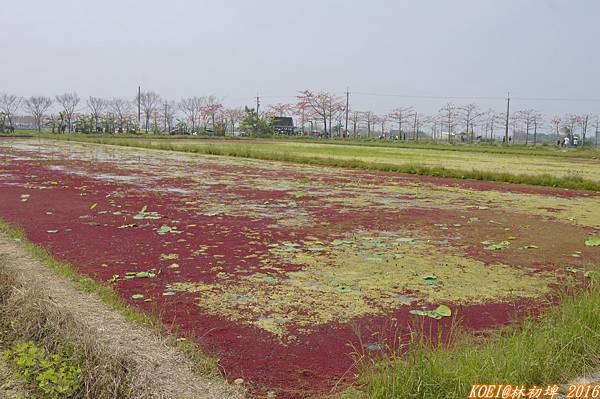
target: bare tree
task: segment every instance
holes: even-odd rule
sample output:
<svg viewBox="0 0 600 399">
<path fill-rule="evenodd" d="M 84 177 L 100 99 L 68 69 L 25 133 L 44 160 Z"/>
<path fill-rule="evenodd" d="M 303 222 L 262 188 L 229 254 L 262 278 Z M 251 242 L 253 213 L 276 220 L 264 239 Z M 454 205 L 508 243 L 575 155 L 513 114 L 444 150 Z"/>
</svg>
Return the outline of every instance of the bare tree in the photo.
<svg viewBox="0 0 600 399">
<path fill-rule="evenodd" d="M 145 132 L 148 133 L 150 121 L 151 117 L 156 117 L 161 101 L 160 95 L 152 91 L 138 93 L 140 98 L 136 97 L 136 101 L 139 101 L 142 112 L 144 116 L 145 123 L 144 124 Z"/>
<path fill-rule="evenodd" d="M 52 104 L 53 102 L 51 98 L 43 96 L 32 96 L 24 100 L 25 106 L 35 120 L 38 131 L 41 131 L 42 124 L 42 120 L 45 114 Z"/>
<path fill-rule="evenodd" d="M 542 113 L 536 111 L 533 116 L 534 134 L 534 138 L 533 140 L 534 146 L 537 145 L 537 136 L 538 128 L 542 127 L 544 122 Z"/>
<path fill-rule="evenodd" d="M 104 99 L 90 96 L 86 102 L 89 109 L 94 120 L 94 126 L 92 130 L 95 131 L 98 129 L 99 121 L 108 106 L 108 102 Z"/>
<path fill-rule="evenodd" d="M 487 131 L 489 131 L 489 136 L 490 140 L 494 140 L 494 131 L 496 126 L 498 126 L 501 121 L 501 115 L 499 114 L 495 111 L 491 109 L 490 109 L 485 113 L 486 127 Z"/>
<path fill-rule="evenodd" d="M 444 126 L 448 131 L 448 141 L 451 141 L 451 136 L 453 132 L 456 125 L 456 121 L 459 115 L 457 107 L 452 103 L 448 103 L 439 110 L 441 119 Z"/>
<path fill-rule="evenodd" d="M 575 133 L 575 129 L 578 124 L 579 117 L 577 115 L 571 114 L 566 114 L 563 118 L 563 126 L 567 128 L 569 130 L 569 134 L 571 135 Z"/>
<path fill-rule="evenodd" d="M 70 133 L 72 130 L 72 122 L 73 116 L 80 101 L 79 95 L 73 92 L 74 93 L 67 93 L 60 95 L 55 96 L 57 103 L 62 107 L 62 111 L 67 122 L 67 126 Z"/>
<path fill-rule="evenodd" d="M 600 117 L 596 115 L 595 120 L 595 146 L 598 147 L 598 139 L 600 131 Z"/>
<path fill-rule="evenodd" d="M 431 136 L 433 140 L 437 140 L 438 136 L 438 132 L 442 129 L 440 129 L 441 123 L 440 116 L 438 115 L 432 115 L 428 117 L 431 129 Z"/>
<path fill-rule="evenodd" d="M 554 133 L 555 133 L 555 137 L 558 141 L 560 139 L 559 136 L 560 128 L 562 124 L 562 121 L 560 117 L 556 116 L 550 121 L 550 123 L 553 127 Z"/>
<path fill-rule="evenodd" d="M 16 95 L 3 93 L 0 96 L 0 112 L 4 113 L 8 121 L 8 123 L 11 129 L 14 129 L 13 121 L 13 117 L 18 111 L 21 105 L 23 98 Z"/>
<path fill-rule="evenodd" d="M 375 122 L 376 117 L 372 111 L 365 111 L 361 113 L 361 120 L 367 124 L 367 137 L 370 138 L 371 136 L 371 129 L 373 125 Z"/>
<path fill-rule="evenodd" d="M 183 98 L 179 103 L 179 108 L 184 114 L 189 121 L 191 125 L 191 132 L 195 132 L 200 113 L 202 108 L 206 102 L 206 97 L 190 97 L 188 98 Z"/>
<path fill-rule="evenodd" d="M 484 113 L 480 111 L 478 106 L 475 104 L 468 104 L 458 108 L 460 115 L 461 119 L 465 125 L 465 131 L 470 138 L 471 143 L 473 140 L 473 125 Z"/>
<path fill-rule="evenodd" d="M 223 111 L 224 115 L 227 119 L 228 123 L 231 127 L 231 130 L 232 136 L 235 132 L 235 126 L 239 124 L 244 117 L 244 110 L 241 108 L 228 108 Z"/>
<path fill-rule="evenodd" d="M 419 130 L 423 124 L 425 120 L 424 119 L 424 115 L 420 114 L 416 111 L 413 116 L 414 119 L 413 124 L 413 140 L 418 141 L 419 139 Z"/>
<path fill-rule="evenodd" d="M 528 145 L 529 143 L 529 136 L 531 127 L 533 127 L 536 117 L 538 113 L 536 110 L 530 109 L 525 110 L 520 110 L 515 113 L 515 120 L 521 122 L 525 124 L 525 129 L 526 135 L 525 144 Z"/>
<path fill-rule="evenodd" d="M 323 121 L 324 131 L 326 135 L 329 133 L 328 126 L 328 121 L 331 128 L 332 120 L 336 119 L 338 113 L 345 111 L 345 103 L 338 97 L 332 94 L 326 92 L 314 93 L 309 90 L 305 90 L 298 98 L 300 102 L 306 102 L 318 117 Z"/>
<path fill-rule="evenodd" d="M 117 120 L 119 125 L 119 132 L 123 132 L 128 130 L 128 125 L 126 129 L 125 124 L 129 122 L 129 119 L 133 110 L 133 106 L 131 102 L 120 98 L 113 98 L 108 102 L 108 106 L 111 112 L 113 113 Z"/>
<path fill-rule="evenodd" d="M 350 121 L 352 124 L 353 138 L 357 138 L 359 124 L 361 120 L 362 112 L 358 111 L 349 111 L 349 117 Z"/>
<path fill-rule="evenodd" d="M 580 115 L 577 119 L 578 125 L 579 125 L 581 129 L 582 139 L 582 146 L 586 145 L 585 144 L 588 126 L 589 125 L 589 121 L 591 116 L 588 114 L 583 114 L 585 115 Z"/>
<path fill-rule="evenodd" d="M 310 119 L 313 113 L 312 109 L 307 101 L 302 97 L 298 97 L 298 101 L 294 106 L 293 113 L 300 121 L 302 135 L 305 135 L 305 127 L 306 121 Z"/>
<path fill-rule="evenodd" d="M 403 134 L 402 127 L 403 123 L 407 122 L 413 115 L 414 111 L 412 107 L 398 107 L 393 110 L 389 114 L 390 119 L 396 121 L 398 124 L 399 138 L 406 140 L 406 134 Z"/>
<path fill-rule="evenodd" d="M 207 96 L 205 104 L 201 108 L 201 115 L 204 121 L 206 121 L 210 118 L 213 131 L 215 133 L 215 124 L 216 118 L 219 112 L 223 109 L 223 105 L 217 97 L 212 95 L 208 97 Z"/>
<path fill-rule="evenodd" d="M 172 132 L 174 125 L 174 121 L 176 114 L 177 104 L 173 101 L 164 101 L 161 108 L 161 114 L 160 116 L 163 123 L 163 131 L 168 134 Z"/>
</svg>

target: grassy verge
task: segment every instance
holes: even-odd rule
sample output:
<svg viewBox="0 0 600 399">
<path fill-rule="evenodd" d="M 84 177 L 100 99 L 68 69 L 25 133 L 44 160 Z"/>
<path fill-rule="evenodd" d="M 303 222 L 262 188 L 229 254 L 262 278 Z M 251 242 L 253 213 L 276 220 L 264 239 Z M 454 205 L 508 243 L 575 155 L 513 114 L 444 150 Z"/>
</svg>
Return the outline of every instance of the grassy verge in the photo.
<svg viewBox="0 0 600 399">
<path fill-rule="evenodd" d="M 532 386 L 544 386 L 563 383 L 575 377 L 596 371 L 600 364 L 600 333 L 598 329 L 600 322 L 600 289 L 596 281 L 592 281 L 584 291 L 577 294 L 573 292 L 563 294 L 560 304 L 544 312 L 540 318 L 525 320 L 522 324 L 510 326 L 480 338 L 465 334 L 459 335 L 449 347 L 436 347 L 421 338 L 416 338 L 409 346 L 407 353 L 401 356 L 391 355 L 378 360 L 375 364 L 364 365 L 360 378 L 360 395 L 350 391 L 342 397 L 351 398 L 367 396 L 372 399 L 392 398 L 447 399 L 463 399 L 468 397 L 472 384 L 504 384 Z"/>
<path fill-rule="evenodd" d="M 553 145 L 543 146 L 535 146 L 520 144 L 512 144 L 508 146 L 499 144 L 481 143 L 452 143 L 436 141 L 383 141 L 376 139 L 357 139 L 351 138 L 343 139 L 339 138 L 325 139 L 302 136 L 275 136 L 263 138 L 223 136 L 203 136 L 148 134 L 143 133 L 139 134 L 53 134 L 45 132 L 28 131 L 22 131 L 24 134 L 50 138 L 70 136 L 68 137 L 124 139 L 165 141 L 170 140 L 178 141 L 182 140 L 202 142 L 208 140 L 216 140 L 224 142 L 238 141 L 245 142 L 251 142 L 259 139 L 282 143 L 288 142 L 297 143 L 307 143 L 327 145 L 336 145 L 362 147 L 398 148 L 477 153 L 504 154 L 555 157 L 594 159 L 600 158 L 600 147 L 580 147 L 575 149 L 561 150 Z"/>
<path fill-rule="evenodd" d="M 14 227 L 0 219 L 0 233 L 14 239 L 19 240 L 22 248 L 58 274 L 74 282 L 82 291 L 94 294 L 106 304 L 124 316 L 128 321 L 151 329 L 158 333 L 165 334 L 166 329 L 157 318 L 137 310 L 122 301 L 120 297 L 111 286 L 102 284 L 88 277 L 80 275 L 72 266 L 67 263 L 55 260 L 48 251 L 41 247 L 28 241 L 25 233 L 20 229 Z M 194 371 L 200 374 L 216 377 L 220 375 L 216 359 L 205 354 L 189 339 L 181 340 L 182 334 L 175 333 L 166 335 L 166 344 L 177 348 L 193 361 Z"/>
<path fill-rule="evenodd" d="M 46 137 L 54 139 L 90 143 L 173 151 L 246 158 L 316 165 L 403 173 L 436 177 L 464 179 L 522 184 L 600 192 L 600 183 L 578 177 L 559 177 L 547 174 L 537 175 L 526 175 L 474 170 L 465 170 L 407 164 L 403 165 L 373 162 L 349 159 L 341 159 L 330 157 L 303 156 L 285 152 L 263 151 L 257 151 L 241 145 L 224 145 L 212 144 L 204 146 L 189 146 L 172 143 L 156 143 L 127 139 L 116 139 L 100 137 L 92 138 L 73 135 L 55 135 Z"/>
</svg>

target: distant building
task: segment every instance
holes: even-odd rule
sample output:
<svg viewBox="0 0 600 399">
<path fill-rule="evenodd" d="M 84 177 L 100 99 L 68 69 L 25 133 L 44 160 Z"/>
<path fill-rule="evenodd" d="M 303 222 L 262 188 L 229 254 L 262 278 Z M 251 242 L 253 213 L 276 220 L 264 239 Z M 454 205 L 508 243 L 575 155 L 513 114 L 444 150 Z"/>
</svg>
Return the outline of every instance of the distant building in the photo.
<svg viewBox="0 0 600 399">
<path fill-rule="evenodd" d="M 33 116 L 25 115 L 16 115 L 18 116 L 13 116 L 13 124 L 16 129 L 35 129 L 37 128 L 35 119 Z"/>
<path fill-rule="evenodd" d="M 295 133 L 295 129 L 292 117 L 272 117 L 272 127 L 275 132 L 281 134 L 293 135 Z"/>
</svg>

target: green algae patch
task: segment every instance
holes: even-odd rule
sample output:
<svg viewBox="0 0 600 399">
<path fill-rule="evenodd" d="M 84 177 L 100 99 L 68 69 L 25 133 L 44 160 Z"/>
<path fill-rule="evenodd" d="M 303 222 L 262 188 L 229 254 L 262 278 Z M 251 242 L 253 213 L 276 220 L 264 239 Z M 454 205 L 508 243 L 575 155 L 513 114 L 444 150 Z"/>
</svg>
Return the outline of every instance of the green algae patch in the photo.
<svg viewBox="0 0 600 399">
<path fill-rule="evenodd" d="M 549 286 L 555 281 L 554 274 L 517 269 L 500 263 L 487 265 L 480 261 L 460 256 L 453 248 L 423 239 L 410 238 L 394 233 L 385 235 L 362 234 L 326 243 L 316 240 L 306 240 L 295 243 L 286 242 L 272 245 L 270 252 L 271 256 L 262 262 L 264 269 L 273 270 L 273 265 L 285 263 L 301 266 L 300 270 L 288 272 L 260 271 L 237 278 L 225 276 L 214 283 L 190 282 L 171 284 L 168 289 L 175 292 L 181 291 L 197 293 L 199 306 L 209 313 L 252 325 L 272 333 L 285 342 L 297 338 L 294 334 L 312 331 L 317 326 L 330 323 L 346 323 L 358 317 L 384 314 L 415 302 L 422 305 L 443 303 L 470 304 L 495 303 L 543 296 L 550 292 Z"/>
</svg>

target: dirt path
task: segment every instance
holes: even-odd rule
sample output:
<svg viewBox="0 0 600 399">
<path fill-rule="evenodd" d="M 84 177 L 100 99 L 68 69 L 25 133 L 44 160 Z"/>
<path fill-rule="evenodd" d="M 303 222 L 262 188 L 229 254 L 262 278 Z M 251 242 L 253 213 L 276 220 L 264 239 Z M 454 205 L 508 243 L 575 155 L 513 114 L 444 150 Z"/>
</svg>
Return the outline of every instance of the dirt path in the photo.
<svg viewBox="0 0 600 399">
<path fill-rule="evenodd" d="M 46 295 L 54 302 L 73 315 L 75 320 L 82 321 L 87 328 L 96 335 L 99 343 L 121 351 L 126 351 L 127 357 L 135 362 L 136 366 L 135 370 L 149 387 L 150 397 L 163 398 L 202 399 L 243 398 L 242 394 L 234 387 L 221 380 L 196 374 L 192 370 L 192 362 L 176 349 L 166 345 L 164 338 L 149 330 L 131 323 L 96 297 L 79 290 L 74 283 L 58 275 L 22 249 L 18 242 L 0 234 L 0 256 L 2 268 L 9 268 L 17 272 L 19 280 L 44 287 Z"/>
</svg>

